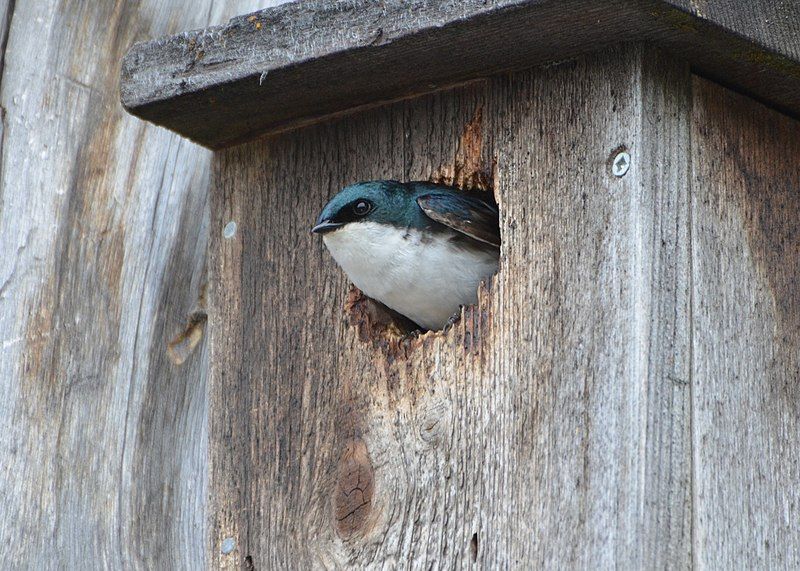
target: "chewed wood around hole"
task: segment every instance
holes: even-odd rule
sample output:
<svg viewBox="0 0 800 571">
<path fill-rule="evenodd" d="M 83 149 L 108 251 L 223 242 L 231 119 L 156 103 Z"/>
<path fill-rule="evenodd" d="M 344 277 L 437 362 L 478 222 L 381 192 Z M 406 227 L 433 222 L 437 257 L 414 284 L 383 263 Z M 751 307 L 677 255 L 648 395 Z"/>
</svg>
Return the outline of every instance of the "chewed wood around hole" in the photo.
<svg viewBox="0 0 800 571">
<path fill-rule="evenodd" d="M 451 331 L 458 328 L 461 321 L 486 322 L 486 310 L 479 307 L 497 272 L 478 286 L 478 304 L 463 306 L 460 317 L 441 329 L 429 330 L 422 329 L 410 319 L 369 297 L 351 284 L 344 307 L 350 325 L 357 331 L 360 341 L 372 343 L 375 348 L 379 347 L 394 358 L 405 355 L 431 337 L 448 335 Z M 479 106 L 463 129 L 452 161 L 433 170 L 427 181 L 452 187 L 458 190 L 490 193 L 495 204 L 499 206 L 495 191 L 497 162 L 496 158 L 489 161 L 483 151 L 483 111 Z M 464 345 L 472 347 L 478 336 L 471 332 L 475 327 L 469 327 L 470 332 L 465 333 Z"/>
</svg>

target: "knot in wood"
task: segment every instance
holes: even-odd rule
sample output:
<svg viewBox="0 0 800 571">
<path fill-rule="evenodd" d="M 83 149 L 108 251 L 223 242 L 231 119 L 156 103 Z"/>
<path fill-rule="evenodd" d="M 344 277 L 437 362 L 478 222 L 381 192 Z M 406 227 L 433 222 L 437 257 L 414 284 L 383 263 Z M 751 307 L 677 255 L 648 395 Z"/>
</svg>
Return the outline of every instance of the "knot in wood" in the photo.
<svg viewBox="0 0 800 571">
<path fill-rule="evenodd" d="M 349 441 L 339 461 L 337 478 L 333 501 L 333 507 L 336 531 L 345 541 L 360 532 L 365 532 L 368 519 L 372 509 L 372 502 L 374 491 L 374 471 L 365 442 L 358 437 Z"/>
<path fill-rule="evenodd" d="M 451 406 L 449 402 L 444 400 L 436 400 L 423 406 L 417 417 L 417 426 L 420 439 L 429 446 L 434 447 L 438 446 L 447 436 L 450 430 L 451 410 Z"/>
</svg>

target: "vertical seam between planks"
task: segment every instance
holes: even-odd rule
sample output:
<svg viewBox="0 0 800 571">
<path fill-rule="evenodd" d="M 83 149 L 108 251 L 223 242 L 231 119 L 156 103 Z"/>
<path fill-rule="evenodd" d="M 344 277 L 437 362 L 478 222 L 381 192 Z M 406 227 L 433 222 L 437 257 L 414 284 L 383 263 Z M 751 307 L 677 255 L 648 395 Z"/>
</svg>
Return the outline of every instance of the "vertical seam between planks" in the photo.
<svg viewBox="0 0 800 571">
<path fill-rule="evenodd" d="M 687 207 L 688 213 L 689 284 L 689 329 L 688 333 L 689 339 L 689 439 L 688 444 L 690 448 L 690 522 L 690 562 L 693 569 L 698 569 L 699 549 L 697 543 L 697 504 L 697 449 L 695 419 L 695 381 L 694 374 L 695 370 L 694 339 L 695 323 L 694 319 L 695 299 L 695 259 L 694 244 L 695 229 L 694 225 L 695 185 L 694 141 L 695 105 L 696 93 L 694 75 L 690 74 L 689 78 L 688 113 L 689 117 L 688 162 L 687 175 L 688 203 Z"/>
<path fill-rule="evenodd" d="M 636 417 L 639 426 L 638 471 L 636 510 L 640 526 L 644 523 L 645 511 L 645 497 L 647 481 L 648 407 L 649 366 L 644 366 L 642 358 L 650 359 L 650 346 L 648 332 L 645 330 L 650 319 L 649 307 L 646 320 L 642 316 L 640 287 L 633 287 L 634 337 L 631 356 L 635 365 L 631 372 L 634 378 L 640 381 L 639 389 L 641 406 Z M 645 111 L 643 96 L 645 77 L 644 50 L 641 45 L 636 45 L 632 57 L 637 68 L 634 76 L 636 83 L 633 87 L 635 106 L 633 112 L 634 126 L 629 151 L 636 161 L 631 182 L 632 204 L 630 211 L 632 229 L 634 233 L 635 256 L 633 262 L 633 268 L 636 281 L 640 283 L 645 276 L 643 249 L 645 239 L 641 222 L 642 192 L 641 184 L 644 141 L 643 115 Z M 637 568 L 643 565 L 646 539 L 640 534 L 635 541 L 636 546 Z M 648 336 L 648 341 L 642 351 L 638 351 L 642 336 Z M 649 293 L 652 299 L 652 280 L 650 280 Z"/>
<path fill-rule="evenodd" d="M 6 67 L 6 62 L 7 50 L 15 8 L 16 0 L 9 0 L 6 17 L 4 24 L 5 34 L 0 50 L 0 95 L 2 92 L 2 86 L 4 82 Z M 2 214 L 4 202 L 2 190 L 3 190 L 4 170 L 5 167 L 3 155 L 5 139 L 5 122 L 6 112 L 5 108 L 0 105 L 0 215 Z M 14 272 L 12 269 L 12 277 Z"/>
<path fill-rule="evenodd" d="M 123 528 L 123 497 L 126 459 L 128 452 L 128 430 L 131 408 L 136 380 L 139 361 L 136 357 L 138 349 L 145 296 L 147 292 L 147 280 L 151 267 L 153 246 L 156 239 L 154 225 L 161 200 L 164 186 L 166 172 L 169 167 L 168 161 L 162 172 L 159 190 L 157 194 L 151 221 L 150 233 L 151 237 L 147 255 L 147 261 L 142 281 L 143 285 L 141 292 L 133 341 L 132 355 L 133 359 L 128 390 L 128 396 L 126 404 L 124 420 L 122 425 L 123 435 L 119 464 L 117 503 L 116 509 L 117 517 L 117 534 L 119 555 L 122 561 L 126 560 L 125 554 L 122 547 L 125 543 Z M 167 162 L 169 159 L 169 152 L 172 140 L 167 145 Z"/>
<path fill-rule="evenodd" d="M 5 23 L 4 21 L 5 35 L 2 44 L 0 47 L 0 53 L 2 56 L 0 59 L 0 88 L 2 85 L 2 78 L 5 72 L 6 65 L 6 53 L 12 25 L 15 8 L 16 0 L 9 0 L 7 13 Z"/>
</svg>

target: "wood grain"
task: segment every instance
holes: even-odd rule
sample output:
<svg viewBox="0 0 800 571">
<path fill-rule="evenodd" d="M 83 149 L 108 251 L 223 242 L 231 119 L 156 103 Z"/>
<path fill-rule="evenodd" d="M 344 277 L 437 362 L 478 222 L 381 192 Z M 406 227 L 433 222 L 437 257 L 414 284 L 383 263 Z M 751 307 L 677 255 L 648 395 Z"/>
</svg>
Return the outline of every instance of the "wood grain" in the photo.
<svg viewBox="0 0 800 571">
<path fill-rule="evenodd" d="M 653 53 L 631 47 L 548 69 L 518 73 L 388 106 L 223 151 L 215 156 L 211 233 L 212 302 L 211 493 L 210 553 L 219 567 L 402 567 L 439 568 L 613 567 L 686 566 L 690 549 L 689 346 L 688 245 L 687 236 L 689 70 Z M 344 183 L 377 178 L 423 179 L 457 171 L 456 158 L 472 147 L 471 163 L 494 172 L 503 239 L 501 271 L 451 331 L 404 342 L 374 328 L 320 241 L 307 232 L 321 207 Z M 632 169 L 623 179 L 611 175 L 609 159 L 623 146 L 632 154 Z M 481 150 L 463 140 L 475 140 L 475 117 L 482 117 Z M 223 229 L 235 220 L 236 236 L 224 238 Z"/>
<path fill-rule="evenodd" d="M 253 7 L 231 2 L 34 2 L 0 1 L 0 157 L 0 560 L 3 568 L 141 568 L 394 566 L 516 568 L 528 566 L 787 568 L 800 567 L 800 486 L 798 244 L 800 128 L 796 122 L 701 79 L 690 82 L 687 69 L 654 52 L 626 48 L 559 66 L 509 74 L 372 110 L 221 152 L 215 161 L 212 223 L 207 199 L 210 153 L 125 115 L 116 103 L 119 59 L 133 41 L 216 22 Z M 454 180 L 480 186 L 492 179 L 503 210 L 503 270 L 451 332 L 402 343 L 385 327 L 386 315 L 351 289 L 309 227 L 326 199 L 347 182 L 382 177 Z M 206 399 L 205 244 L 211 227 L 213 374 L 210 418 Z M 734 2 L 677 2 L 684 9 L 738 26 Z M 775 3 L 783 22 L 766 25 L 754 7 L 746 12 L 757 34 L 785 33 L 793 3 Z M 632 154 L 632 169 L 620 180 L 610 174 L 609 161 L 622 146 Z"/>
<path fill-rule="evenodd" d="M 693 428 L 695 472 L 695 561 L 700 568 L 800 568 L 800 123 L 699 78 L 694 82 L 692 231 L 693 237 Z"/>
<path fill-rule="evenodd" d="M 775 53 L 782 53 L 795 60 L 800 60 L 800 16 L 798 3 L 789 1 L 761 1 L 744 3 L 737 0 L 668 0 L 670 4 L 689 12 L 701 19 L 718 25 L 740 35 L 750 38 Z"/>
<path fill-rule="evenodd" d="M 800 115 L 800 3 L 757 0 L 745 3 L 722 0 L 467 0 L 418 0 L 356 1 L 308 0 L 238 17 L 225 26 L 184 33 L 135 46 L 125 58 L 121 80 L 121 99 L 131 113 L 176 131 L 213 149 L 249 140 L 264 133 L 301 125 L 325 116 L 430 91 L 509 70 L 522 69 L 547 62 L 558 62 L 623 41 L 646 41 L 667 48 L 705 74 Z"/>
<path fill-rule="evenodd" d="M 158 0 L 98 2 L 27 0 L 0 3 L 0 44 L 3 48 L 0 111 L 2 118 L 0 182 L 0 504 L 0 564 L 4 569 L 167 568 L 202 568 L 205 525 L 207 406 L 206 395 L 207 351 L 203 341 L 177 366 L 167 356 L 167 343 L 186 327 L 191 312 L 201 316 L 208 218 L 209 154 L 206 150 L 126 115 L 117 102 L 120 58 L 133 42 L 179 30 L 222 22 L 236 10 L 256 7 L 253 2 L 166 2 Z"/>
</svg>

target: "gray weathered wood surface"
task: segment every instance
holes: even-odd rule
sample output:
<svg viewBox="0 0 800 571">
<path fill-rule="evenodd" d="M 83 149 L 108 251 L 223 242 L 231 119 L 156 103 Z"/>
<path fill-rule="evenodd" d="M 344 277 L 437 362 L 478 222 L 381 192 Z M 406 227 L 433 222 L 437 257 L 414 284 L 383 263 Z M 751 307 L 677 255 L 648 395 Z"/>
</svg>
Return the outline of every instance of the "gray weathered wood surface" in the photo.
<svg viewBox="0 0 800 571">
<path fill-rule="evenodd" d="M 216 158 L 212 238 L 214 297 L 212 449 L 207 450 L 207 349 L 203 293 L 210 153 L 123 114 L 117 102 L 119 59 L 132 42 L 218 22 L 267 2 L 0 1 L 0 393 L 0 566 L 4 569 L 109 568 L 166 569 L 237 565 L 258 569 L 303 564 L 480 564 L 620 567 L 793 568 L 800 567 L 800 442 L 799 175 L 800 125 L 772 111 L 697 78 L 691 86 L 687 68 L 649 52 L 619 50 L 553 68 L 515 73 L 351 116 L 225 151 Z M 404 345 L 381 336 L 380 313 L 353 292 L 308 227 L 324 201 L 343 183 L 373 177 L 469 179 L 475 167 L 493 171 L 503 211 L 503 271 L 455 330 Z M 792 37 L 794 3 L 778 2 L 770 24 L 748 7 L 753 40 L 797 56 Z M 724 24 L 739 3 L 674 1 Z M 607 159 L 620 144 L 630 148 L 634 166 L 622 180 L 609 175 Z M 207 469 L 212 473 L 212 505 L 206 513 Z M 231 219 L 239 224 L 231 239 L 221 235 Z M 231 554 L 219 552 L 226 538 L 233 539 Z"/>
<path fill-rule="evenodd" d="M 523 72 L 408 101 L 222 151 L 216 155 L 211 227 L 212 314 L 211 319 L 211 516 L 209 548 L 216 565 L 259 569 L 340 565 L 457 568 L 475 562 L 484 568 L 687 567 L 691 555 L 689 265 L 688 219 L 690 78 L 688 69 L 650 52 L 627 48 L 545 70 Z M 491 170 L 496 158 L 495 178 L 502 215 L 503 247 L 501 273 L 452 331 L 402 343 L 382 330 L 309 228 L 327 198 L 348 182 L 378 178 L 419 179 L 457 177 L 466 164 Z M 634 165 L 623 179 L 612 176 L 608 160 L 621 145 L 629 149 Z M 222 230 L 235 220 L 236 234 L 226 238 Z"/>
<path fill-rule="evenodd" d="M 185 33 L 136 46 L 125 58 L 121 84 L 122 102 L 132 113 L 165 126 L 207 146 L 217 148 L 250 139 L 261 134 L 376 102 L 393 100 L 507 70 L 520 69 L 544 62 L 560 61 L 622 41 L 645 40 L 669 49 L 706 74 L 800 115 L 800 2 L 765 0 L 534 0 L 417 0 L 355 1 L 307 0 L 237 18 L 226 26 Z"/>
<path fill-rule="evenodd" d="M 1 89 L 0 246 L 0 547 L 0 566 L 4 569 L 199 569 L 203 564 L 206 475 L 206 342 L 188 350 L 202 330 L 202 317 L 185 342 L 167 354 L 167 343 L 182 332 L 198 302 L 205 276 L 209 151 L 126 115 L 117 100 L 120 59 L 133 42 L 225 21 L 237 12 L 263 6 L 264 1 L 97 1 L 14 0 L 0 2 Z"/>
<path fill-rule="evenodd" d="M 785 55 L 795 60 L 800 60 L 800 6 L 795 0 L 758 0 L 754 2 L 743 2 L 739 0 L 666 0 L 671 4 L 717 25 L 748 38 L 776 53 Z"/>
<path fill-rule="evenodd" d="M 700 79 L 694 84 L 692 233 L 693 237 L 693 412 L 695 475 L 695 560 L 699 567 L 719 569 L 800 569 L 800 123 Z"/>
</svg>

